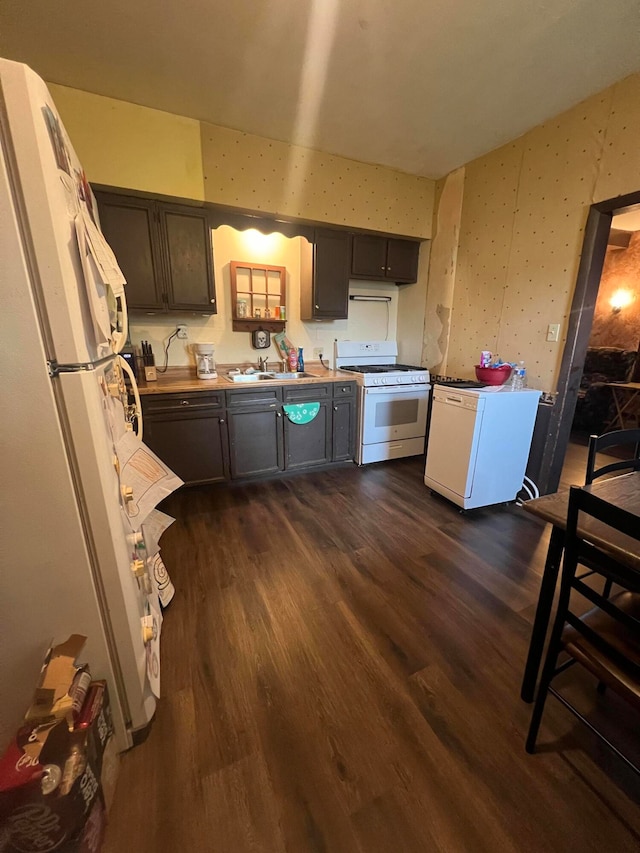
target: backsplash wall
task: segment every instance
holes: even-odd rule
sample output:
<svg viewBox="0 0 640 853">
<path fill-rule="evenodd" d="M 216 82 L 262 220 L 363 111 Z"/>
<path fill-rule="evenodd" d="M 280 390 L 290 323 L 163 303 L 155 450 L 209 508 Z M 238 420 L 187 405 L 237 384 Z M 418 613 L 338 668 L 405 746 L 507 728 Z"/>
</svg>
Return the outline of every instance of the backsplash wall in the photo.
<svg viewBox="0 0 640 853">
<path fill-rule="evenodd" d="M 291 239 L 277 233 L 266 235 L 254 230 L 238 231 L 228 226 L 221 226 L 213 231 L 214 266 L 218 315 L 168 314 L 132 314 L 130 321 L 131 340 L 135 345 L 144 339 L 152 344 L 158 365 L 162 367 L 166 340 L 179 324 L 187 324 L 188 340 L 174 339 L 170 344 L 168 366 L 194 365 L 191 344 L 199 342 L 214 342 L 216 362 L 223 364 L 255 365 L 260 355 L 276 360 L 279 356 L 274 342 L 267 350 L 252 349 L 249 332 L 233 332 L 231 325 L 230 284 L 229 264 L 231 260 L 278 265 L 287 268 L 287 318 L 286 334 L 293 344 L 304 347 L 305 361 L 315 360 L 313 350 L 321 347 L 325 361 L 333 359 L 333 340 L 394 339 L 396 335 L 398 310 L 398 288 L 394 285 L 377 282 L 350 282 L 350 294 L 389 295 L 392 301 L 388 303 L 350 302 L 348 320 L 306 322 L 300 321 L 300 295 L 301 253 L 311 253 L 311 245 L 302 237 Z"/>
</svg>

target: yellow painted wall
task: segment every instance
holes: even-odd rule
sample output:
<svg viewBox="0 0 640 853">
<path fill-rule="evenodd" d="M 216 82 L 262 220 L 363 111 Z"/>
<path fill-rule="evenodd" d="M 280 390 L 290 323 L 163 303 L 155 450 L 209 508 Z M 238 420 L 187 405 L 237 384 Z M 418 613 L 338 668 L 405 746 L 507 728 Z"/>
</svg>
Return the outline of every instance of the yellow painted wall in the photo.
<svg viewBox="0 0 640 853">
<path fill-rule="evenodd" d="M 200 137 L 200 123 L 195 120 L 50 83 L 48 85 L 74 147 L 91 182 L 199 200 L 204 199 L 204 191 Z"/>
<path fill-rule="evenodd" d="M 73 144 L 92 182 L 218 203 L 272 214 L 289 215 L 330 224 L 351 226 L 422 238 L 430 238 L 435 184 L 432 180 L 271 140 L 55 84 L 48 84 Z"/>
<path fill-rule="evenodd" d="M 466 165 L 464 191 L 447 360 L 442 367 L 448 374 L 471 378 L 481 350 L 488 349 L 507 360 L 526 360 L 530 386 L 553 391 L 556 386 L 589 205 L 628 192 L 640 190 L 640 75 L 634 75 L 536 128 L 514 141 Z M 562 337 L 559 343 L 545 342 L 548 323 L 562 323 Z"/>
</svg>

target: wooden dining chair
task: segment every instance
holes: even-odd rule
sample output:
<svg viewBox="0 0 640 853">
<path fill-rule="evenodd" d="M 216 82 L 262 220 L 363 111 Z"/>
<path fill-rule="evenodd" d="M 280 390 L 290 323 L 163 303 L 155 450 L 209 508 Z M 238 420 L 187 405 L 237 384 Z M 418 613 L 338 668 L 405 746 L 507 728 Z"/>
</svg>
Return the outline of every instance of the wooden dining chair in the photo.
<svg viewBox="0 0 640 853">
<path fill-rule="evenodd" d="M 614 472 L 636 471 L 640 470 L 640 429 L 624 429 L 605 433 L 599 436 L 591 435 L 589 441 L 585 485 L 590 485 L 596 479 L 606 474 Z M 630 458 L 624 459 L 596 468 L 598 454 L 611 447 L 632 447 L 633 453 Z"/>
<path fill-rule="evenodd" d="M 579 513 L 583 524 L 587 516 L 630 537 L 630 548 L 635 548 L 640 539 L 640 526 L 637 515 L 627 512 L 578 487 L 571 487 L 558 608 L 526 742 L 526 751 L 534 754 L 539 730 L 548 693 L 554 696 L 639 775 L 640 769 L 583 716 L 573 705 L 552 686 L 553 679 L 575 663 L 579 663 L 592 673 L 600 684 L 604 684 L 640 711 L 640 573 L 625 566 L 579 535 L 577 530 Z M 584 576 L 577 573 L 580 565 L 616 584 L 621 590 L 609 598 L 584 582 Z M 571 601 L 572 591 L 595 605 L 587 614 L 577 615 Z M 569 657 L 559 664 L 557 659 L 564 651 Z"/>
</svg>

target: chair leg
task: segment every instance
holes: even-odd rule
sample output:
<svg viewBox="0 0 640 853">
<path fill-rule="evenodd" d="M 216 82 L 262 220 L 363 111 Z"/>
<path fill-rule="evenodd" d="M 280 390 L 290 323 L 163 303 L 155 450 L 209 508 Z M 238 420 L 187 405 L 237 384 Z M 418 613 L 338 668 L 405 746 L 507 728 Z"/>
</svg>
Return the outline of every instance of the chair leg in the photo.
<svg viewBox="0 0 640 853">
<path fill-rule="evenodd" d="M 537 738 L 542 718 L 550 684 L 554 673 L 558 652 L 552 654 L 553 650 L 550 645 L 534 705 L 529 728 L 525 745 L 526 752 L 530 754 L 535 754 Z"/>
<path fill-rule="evenodd" d="M 564 531 L 558 527 L 553 527 L 546 559 L 530 642 L 526 664 L 521 687 L 521 699 L 530 704 L 534 699 L 536 682 L 542 658 L 545 638 L 547 633 L 562 555 L 564 544 Z"/>
<path fill-rule="evenodd" d="M 561 585 L 556 615 L 542 672 L 540 683 L 531 718 L 530 725 L 525 745 L 526 751 L 531 754 L 535 753 L 536 743 L 548 692 L 551 682 L 556 672 L 557 660 L 562 648 L 561 639 L 571 592 L 571 576 L 564 575 Z M 567 556 L 565 551 L 565 561 Z"/>
</svg>

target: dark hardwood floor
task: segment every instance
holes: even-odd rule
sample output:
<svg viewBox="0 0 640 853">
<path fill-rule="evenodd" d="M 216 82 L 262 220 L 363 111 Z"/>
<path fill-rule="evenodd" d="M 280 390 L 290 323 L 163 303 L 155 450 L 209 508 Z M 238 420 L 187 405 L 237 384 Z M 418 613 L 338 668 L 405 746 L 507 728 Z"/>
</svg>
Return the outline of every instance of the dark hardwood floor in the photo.
<svg viewBox="0 0 640 853">
<path fill-rule="evenodd" d="M 535 757 L 523 751 L 530 709 L 519 700 L 519 688 L 549 529 L 514 506 L 461 513 L 429 492 L 422 483 L 423 460 L 415 458 L 359 468 L 355 466 L 250 485 L 188 488 L 169 498 L 164 508 L 178 519 L 163 537 L 163 556 L 179 592 L 165 615 L 162 639 L 162 699 L 148 740 L 124 756 L 105 851 L 224 853 L 428 853 L 432 851 L 631 851 L 640 848 L 640 792 L 637 779 L 614 759 L 554 699 L 549 700 Z M 614 696 L 602 695 L 574 669 L 562 676 L 587 708 L 619 724 L 618 737 L 637 738 L 637 718 L 627 722 Z"/>
</svg>

